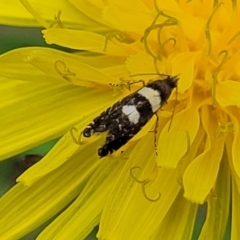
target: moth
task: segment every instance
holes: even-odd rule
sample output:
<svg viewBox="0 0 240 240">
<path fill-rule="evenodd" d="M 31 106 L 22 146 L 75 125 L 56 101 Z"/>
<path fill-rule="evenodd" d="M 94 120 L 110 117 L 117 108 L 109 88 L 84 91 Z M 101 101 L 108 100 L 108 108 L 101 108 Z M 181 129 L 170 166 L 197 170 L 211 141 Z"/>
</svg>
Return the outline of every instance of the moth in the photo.
<svg viewBox="0 0 240 240">
<path fill-rule="evenodd" d="M 164 79 L 153 80 L 138 90 L 125 97 L 107 109 L 94 119 L 83 131 L 83 136 L 87 138 L 92 136 L 95 133 L 108 131 L 104 145 L 98 149 L 98 155 L 102 157 L 106 156 L 121 148 L 124 145 L 135 135 L 139 132 L 142 128 L 167 101 L 171 94 L 173 89 L 177 87 L 177 83 L 179 79 L 177 76 L 163 75 Z"/>
</svg>

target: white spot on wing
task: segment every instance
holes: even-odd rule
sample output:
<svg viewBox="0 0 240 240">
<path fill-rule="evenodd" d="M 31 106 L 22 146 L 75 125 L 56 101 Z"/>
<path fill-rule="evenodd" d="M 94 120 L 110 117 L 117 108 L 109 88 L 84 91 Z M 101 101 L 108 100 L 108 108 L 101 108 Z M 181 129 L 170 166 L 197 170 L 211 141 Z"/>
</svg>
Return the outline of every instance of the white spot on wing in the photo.
<svg viewBox="0 0 240 240">
<path fill-rule="evenodd" d="M 160 108 L 161 104 L 161 98 L 158 91 L 153 89 L 149 87 L 144 87 L 138 91 L 139 94 L 143 96 L 148 100 L 152 107 L 152 111 L 155 112 Z"/>
<path fill-rule="evenodd" d="M 122 112 L 126 115 L 128 116 L 129 121 L 135 124 L 138 123 L 140 116 L 139 112 L 138 111 L 134 105 L 126 105 L 122 107 Z"/>
</svg>

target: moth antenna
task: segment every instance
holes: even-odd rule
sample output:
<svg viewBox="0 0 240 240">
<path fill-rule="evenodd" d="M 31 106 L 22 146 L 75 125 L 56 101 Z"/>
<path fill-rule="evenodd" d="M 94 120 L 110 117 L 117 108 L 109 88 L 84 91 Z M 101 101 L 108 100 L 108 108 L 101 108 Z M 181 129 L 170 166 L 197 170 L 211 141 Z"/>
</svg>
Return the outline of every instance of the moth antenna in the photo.
<svg viewBox="0 0 240 240">
<path fill-rule="evenodd" d="M 173 108 L 171 117 L 168 129 L 168 133 L 169 132 L 172 124 L 173 118 L 176 108 L 177 99 L 178 91 L 178 85 L 176 88 L 175 103 L 174 107 Z"/>
<path fill-rule="evenodd" d="M 130 77 L 143 76 L 150 76 L 148 75 L 152 76 L 150 75 L 155 76 L 161 76 L 166 77 L 170 76 L 167 74 L 153 73 L 139 73 L 141 74 L 136 74 L 130 75 Z"/>
</svg>

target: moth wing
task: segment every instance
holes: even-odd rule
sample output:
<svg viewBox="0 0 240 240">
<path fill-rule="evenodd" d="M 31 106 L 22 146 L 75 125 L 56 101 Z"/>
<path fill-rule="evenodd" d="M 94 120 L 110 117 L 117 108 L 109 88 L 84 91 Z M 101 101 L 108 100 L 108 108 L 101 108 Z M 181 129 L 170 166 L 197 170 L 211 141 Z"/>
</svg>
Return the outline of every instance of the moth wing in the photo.
<svg viewBox="0 0 240 240">
<path fill-rule="evenodd" d="M 122 107 L 125 105 L 129 104 L 135 92 L 127 96 L 121 100 L 117 102 L 113 105 L 103 112 L 92 121 L 83 131 L 83 136 L 85 137 L 89 137 L 95 133 L 96 132 L 103 132 L 107 131 L 112 124 L 112 122 L 115 118 L 115 120 L 121 118 L 122 114 Z"/>
</svg>

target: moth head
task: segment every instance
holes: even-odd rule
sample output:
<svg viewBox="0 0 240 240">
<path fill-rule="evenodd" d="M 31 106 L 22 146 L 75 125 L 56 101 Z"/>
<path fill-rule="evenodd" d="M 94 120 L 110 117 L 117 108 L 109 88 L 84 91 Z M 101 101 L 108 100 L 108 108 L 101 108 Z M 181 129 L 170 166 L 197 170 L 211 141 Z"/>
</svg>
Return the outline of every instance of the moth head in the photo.
<svg viewBox="0 0 240 240">
<path fill-rule="evenodd" d="M 172 90 L 173 89 L 177 87 L 177 85 L 179 78 L 178 76 L 169 76 L 165 79 L 166 81 L 166 82 L 169 86 Z"/>
</svg>

